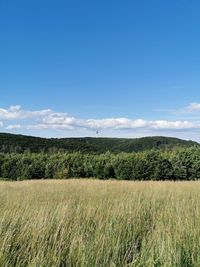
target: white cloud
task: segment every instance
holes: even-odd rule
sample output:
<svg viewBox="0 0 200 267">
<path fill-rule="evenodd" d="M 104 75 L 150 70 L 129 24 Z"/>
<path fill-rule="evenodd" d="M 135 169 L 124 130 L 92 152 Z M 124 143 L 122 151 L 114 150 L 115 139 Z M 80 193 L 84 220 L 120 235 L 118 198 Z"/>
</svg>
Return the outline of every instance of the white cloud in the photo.
<svg viewBox="0 0 200 267">
<path fill-rule="evenodd" d="M 108 118 L 104 119 L 97 120 L 93 119 L 90 119 L 85 121 L 85 127 L 87 127 L 93 129 L 99 129 L 97 128 L 105 129 L 109 128 L 118 129 L 127 129 L 142 128 L 148 126 L 148 122 L 142 119 L 132 120 L 125 118 Z"/>
<path fill-rule="evenodd" d="M 141 118 L 137 119 L 121 118 L 114 118 L 92 119 L 81 119 L 70 116 L 66 113 L 62 112 L 56 112 L 50 109 L 37 110 L 35 111 L 23 110 L 18 104 L 7 109 L 0 108 L 0 125 L 2 128 L 6 121 L 13 121 L 13 124 L 9 124 L 4 128 L 8 130 L 21 129 L 26 129 L 30 130 L 32 129 L 41 130 L 45 129 L 64 130 L 74 130 L 82 128 L 82 129 L 91 130 L 101 129 L 108 130 L 137 130 L 161 131 L 165 130 L 176 131 L 185 130 L 200 129 L 200 121 L 186 120 L 146 120 Z M 191 110 L 200 110 L 200 104 L 196 103 L 191 103 L 187 108 Z M 21 123 L 24 119 L 23 126 Z"/>
<path fill-rule="evenodd" d="M 170 121 L 164 120 L 146 121 L 141 119 L 133 120 L 118 118 L 109 118 L 107 119 L 102 119 L 96 120 L 92 119 L 88 120 L 81 120 L 75 119 L 72 121 L 67 119 L 62 123 L 42 123 L 30 125 L 25 128 L 30 129 L 53 129 L 64 130 L 80 128 L 84 128 L 90 130 L 104 129 L 104 130 L 108 129 L 117 130 L 130 129 L 128 130 L 135 129 L 139 129 L 162 130 L 179 130 L 196 129 L 200 129 L 200 121 L 196 121 L 192 122 L 188 121 Z"/>
<path fill-rule="evenodd" d="M 190 117 L 190 119 L 198 118 L 196 117 L 199 116 L 200 112 L 200 103 L 196 102 L 193 102 L 188 105 L 181 108 L 167 109 L 158 109 L 155 111 L 165 113 L 171 116 L 173 116 L 177 118 L 185 118 L 185 119 Z"/>
<path fill-rule="evenodd" d="M 49 109 L 42 110 L 36 111 L 28 111 L 22 110 L 22 109 L 20 105 L 14 105 L 7 109 L 0 108 L 0 119 L 3 120 L 12 120 L 25 119 L 36 118 L 44 116 L 49 114 L 53 112 Z"/>
<path fill-rule="evenodd" d="M 33 129 L 36 130 L 50 129 L 59 130 L 70 130 L 74 129 L 74 126 L 73 126 L 66 124 L 48 124 L 41 123 L 37 124 L 34 124 L 25 126 L 24 128 L 28 129 L 29 130 Z"/>
<path fill-rule="evenodd" d="M 193 102 L 195 103 L 190 103 L 189 106 L 186 107 L 186 110 L 191 112 L 194 111 L 200 111 L 200 103 L 197 103 Z"/>
<path fill-rule="evenodd" d="M 8 130 L 21 129 L 22 127 L 22 126 L 18 124 L 16 125 L 9 125 L 5 128 Z"/>
<path fill-rule="evenodd" d="M 77 120 L 76 118 L 68 116 L 66 113 L 59 113 L 53 112 L 47 115 L 43 116 L 42 121 L 44 124 L 49 125 L 69 125 L 74 126 L 76 124 Z"/>
<path fill-rule="evenodd" d="M 193 122 L 187 121 L 174 121 L 162 120 L 158 120 L 156 121 L 152 121 L 151 124 L 151 128 L 154 129 L 165 129 L 178 130 L 189 129 L 196 128 L 200 128 L 200 122 L 198 121 Z"/>
</svg>

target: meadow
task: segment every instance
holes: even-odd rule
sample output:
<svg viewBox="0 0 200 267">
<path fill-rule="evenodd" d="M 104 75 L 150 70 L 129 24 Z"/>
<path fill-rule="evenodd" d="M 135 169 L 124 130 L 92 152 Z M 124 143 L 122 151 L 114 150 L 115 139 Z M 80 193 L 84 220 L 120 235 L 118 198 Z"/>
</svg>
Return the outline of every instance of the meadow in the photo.
<svg viewBox="0 0 200 267">
<path fill-rule="evenodd" d="M 199 181 L 181 182 L 154 182 L 110 181 L 76 179 L 71 180 L 42 180 L 11 182 L 0 181 L 0 266 L 14 267 L 15 266 L 46 267 L 50 266 L 57 267 L 65 266 L 90 267 L 100 266 L 105 267 L 142 266 L 163 266 L 167 267 L 174 266 L 200 266 L 200 185 Z"/>
</svg>

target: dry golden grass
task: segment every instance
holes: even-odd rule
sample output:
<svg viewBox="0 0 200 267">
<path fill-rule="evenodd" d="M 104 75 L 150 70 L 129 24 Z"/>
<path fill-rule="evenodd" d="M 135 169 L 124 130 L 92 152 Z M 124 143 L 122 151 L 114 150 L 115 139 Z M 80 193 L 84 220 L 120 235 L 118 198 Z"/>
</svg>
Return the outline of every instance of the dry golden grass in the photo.
<svg viewBox="0 0 200 267">
<path fill-rule="evenodd" d="M 58 267 L 64 266 L 91 267 L 100 266 L 105 267 L 110 266 L 164 266 L 168 267 L 173 266 L 200 266 L 200 182 L 137 182 L 115 181 L 81 180 L 41 180 L 39 181 L 9 182 L 0 182 L 0 266 L 32 266 L 45 267 L 49 266 Z"/>
</svg>

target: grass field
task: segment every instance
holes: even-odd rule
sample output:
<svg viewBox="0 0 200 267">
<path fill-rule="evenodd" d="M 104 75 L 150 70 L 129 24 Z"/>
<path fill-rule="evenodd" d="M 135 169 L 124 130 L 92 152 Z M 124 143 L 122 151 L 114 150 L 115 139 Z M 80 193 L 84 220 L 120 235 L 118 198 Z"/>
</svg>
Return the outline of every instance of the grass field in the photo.
<svg viewBox="0 0 200 267">
<path fill-rule="evenodd" d="M 0 182 L 0 266 L 31 266 L 46 267 L 51 266 L 55 267 L 68 266 L 86 267 L 103 266 L 101 267 L 114 266 L 167 266 L 200 266 L 200 182 L 137 182 L 82 180 L 61 180 L 43 181 L 8 182 Z"/>
</svg>

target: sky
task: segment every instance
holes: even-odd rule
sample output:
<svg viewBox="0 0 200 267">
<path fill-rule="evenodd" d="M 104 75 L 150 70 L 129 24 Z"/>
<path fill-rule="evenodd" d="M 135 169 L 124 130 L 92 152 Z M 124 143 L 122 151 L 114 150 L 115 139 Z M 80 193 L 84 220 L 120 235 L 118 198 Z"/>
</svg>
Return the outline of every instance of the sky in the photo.
<svg viewBox="0 0 200 267">
<path fill-rule="evenodd" d="M 160 135 L 165 136 L 172 136 L 200 141 L 200 17 L 200 1 L 194 0 L 88 0 L 1 0 L 0 5 L 0 132 L 6 132 L 46 137 L 95 136 L 97 129 L 101 137 L 135 137 Z"/>
</svg>

